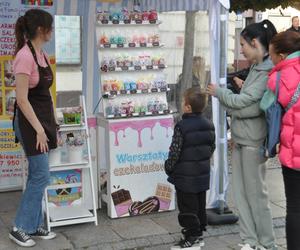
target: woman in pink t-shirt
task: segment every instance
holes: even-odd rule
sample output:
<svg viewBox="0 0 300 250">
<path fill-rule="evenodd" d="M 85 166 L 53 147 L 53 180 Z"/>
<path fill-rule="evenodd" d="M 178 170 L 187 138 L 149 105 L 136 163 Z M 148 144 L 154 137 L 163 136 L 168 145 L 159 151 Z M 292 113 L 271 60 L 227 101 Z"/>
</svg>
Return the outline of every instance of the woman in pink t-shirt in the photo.
<svg viewBox="0 0 300 250">
<path fill-rule="evenodd" d="M 56 148 L 57 144 L 56 137 L 56 123 L 53 106 L 52 98 L 49 90 L 53 81 L 53 75 L 49 63 L 45 54 L 42 49 L 45 43 L 51 39 L 53 18 L 48 12 L 38 9 L 30 9 L 22 16 L 18 18 L 15 28 L 16 42 L 16 47 L 14 65 L 14 72 L 16 80 L 16 99 L 13 123 L 16 138 L 21 144 L 28 160 L 28 176 L 25 190 L 22 196 L 13 227 L 8 237 L 21 246 L 29 247 L 35 245 L 35 241 L 31 237 L 37 237 L 45 239 L 52 239 L 57 235 L 44 229 L 43 224 L 42 200 L 45 189 L 49 182 L 50 175 L 49 170 L 48 153 L 49 149 Z"/>
</svg>

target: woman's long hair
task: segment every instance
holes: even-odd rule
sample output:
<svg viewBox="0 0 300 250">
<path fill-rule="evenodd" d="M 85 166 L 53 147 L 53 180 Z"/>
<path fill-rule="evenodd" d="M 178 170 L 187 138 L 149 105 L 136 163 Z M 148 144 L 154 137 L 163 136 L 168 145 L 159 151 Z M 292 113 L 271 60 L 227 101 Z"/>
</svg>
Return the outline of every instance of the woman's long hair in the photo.
<svg viewBox="0 0 300 250">
<path fill-rule="evenodd" d="M 46 33 L 50 31 L 52 29 L 53 19 L 52 15 L 49 13 L 43 10 L 39 9 L 31 9 L 26 12 L 24 16 L 21 16 L 17 19 L 15 27 L 16 44 L 15 45 L 15 52 L 14 54 L 16 55 L 20 49 L 24 46 L 27 39 L 30 40 L 36 38 L 38 32 L 38 28 L 41 28 L 42 31 Z"/>
</svg>

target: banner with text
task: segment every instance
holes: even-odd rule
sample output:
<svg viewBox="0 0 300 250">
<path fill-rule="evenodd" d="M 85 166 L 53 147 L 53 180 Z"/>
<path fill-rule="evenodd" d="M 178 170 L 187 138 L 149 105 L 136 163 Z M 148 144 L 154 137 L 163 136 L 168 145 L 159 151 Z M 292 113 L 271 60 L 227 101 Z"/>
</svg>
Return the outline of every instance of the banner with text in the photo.
<svg viewBox="0 0 300 250">
<path fill-rule="evenodd" d="M 131 216 L 171 210 L 175 209 L 174 199 L 175 191 L 173 186 L 167 182 L 167 176 L 164 171 L 164 162 L 168 156 L 168 151 L 172 136 L 173 130 L 173 118 L 169 116 L 167 117 L 159 117 L 113 121 L 109 123 L 110 145 L 110 169 L 109 174 L 110 184 L 109 189 L 110 199 L 108 207 L 109 209 L 109 216 L 113 218 L 127 216 Z"/>
</svg>

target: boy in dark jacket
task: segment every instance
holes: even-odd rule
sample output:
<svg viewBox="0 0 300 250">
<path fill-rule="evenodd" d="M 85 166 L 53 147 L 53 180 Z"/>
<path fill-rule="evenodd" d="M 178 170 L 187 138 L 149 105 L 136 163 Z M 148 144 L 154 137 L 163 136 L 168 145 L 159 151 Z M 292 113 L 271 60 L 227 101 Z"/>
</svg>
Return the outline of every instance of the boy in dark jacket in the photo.
<svg viewBox="0 0 300 250">
<path fill-rule="evenodd" d="M 177 193 L 177 202 L 179 211 L 178 220 L 182 228 L 183 239 L 175 246 L 170 249 L 195 249 L 200 249 L 204 245 L 202 234 L 207 224 L 206 211 L 206 192 L 209 188 L 210 172 L 210 160 L 215 148 L 215 132 L 213 123 L 202 115 L 207 103 L 207 95 L 201 91 L 199 87 L 193 87 L 185 91 L 182 105 L 184 114 L 181 121 L 176 124 L 171 144 L 168 158 L 165 162 L 165 170 L 168 176 L 168 181 L 174 185 Z"/>
</svg>

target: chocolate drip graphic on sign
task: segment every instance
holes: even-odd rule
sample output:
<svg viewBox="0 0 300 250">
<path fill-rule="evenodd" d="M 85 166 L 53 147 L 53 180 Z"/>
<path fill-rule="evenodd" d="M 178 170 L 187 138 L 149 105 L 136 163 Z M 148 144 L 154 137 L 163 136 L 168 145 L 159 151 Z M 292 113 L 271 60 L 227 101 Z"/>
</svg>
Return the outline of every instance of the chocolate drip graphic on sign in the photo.
<svg viewBox="0 0 300 250">
<path fill-rule="evenodd" d="M 138 132 L 138 139 L 137 144 L 138 148 L 143 146 L 141 137 L 141 133 L 144 129 L 149 128 L 151 133 L 150 138 L 152 141 L 154 138 L 153 134 L 153 130 L 154 126 L 158 123 L 162 128 L 163 126 L 166 130 L 166 138 L 170 137 L 169 136 L 169 128 L 172 128 L 173 124 L 173 122 L 172 118 L 167 118 L 169 119 L 160 119 L 140 121 L 133 121 L 119 122 L 110 124 L 109 128 L 114 134 L 114 144 L 115 146 L 119 146 L 119 142 L 118 133 L 123 130 L 123 137 L 126 137 L 125 131 L 128 127 Z"/>
</svg>

